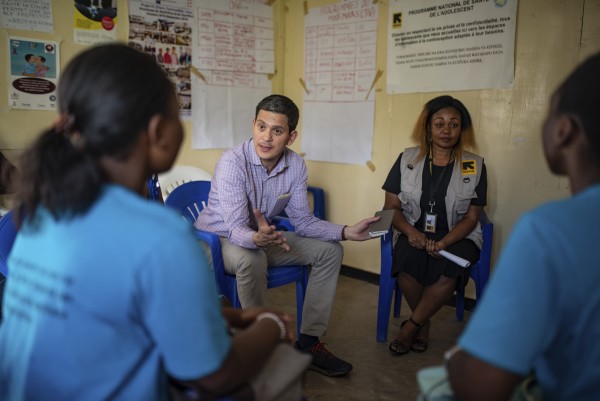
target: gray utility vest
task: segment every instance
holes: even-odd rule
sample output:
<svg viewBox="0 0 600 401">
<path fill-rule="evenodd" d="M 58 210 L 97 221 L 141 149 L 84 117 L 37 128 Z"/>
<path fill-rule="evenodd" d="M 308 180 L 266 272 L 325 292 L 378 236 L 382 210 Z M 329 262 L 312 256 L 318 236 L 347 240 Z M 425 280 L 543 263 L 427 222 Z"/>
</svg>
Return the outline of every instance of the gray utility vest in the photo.
<svg viewBox="0 0 600 401">
<path fill-rule="evenodd" d="M 475 189 L 480 180 L 483 158 L 467 151 L 463 151 L 460 163 L 455 162 L 445 200 L 449 229 L 453 228 L 466 214 L 472 199 L 477 197 Z M 419 146 L 405 149 L 402 157 L 400 169 L 401 175 L 401 191 L 399 197 L 404 215 L 410 224 L 414 225 L 421 214 L 420 201 L 422 193 L 422 176 L 425 157 L 416 163 L 416 159 L 419 153 Z M 474 230 L 466 237 L 474 242 L 480 250 L 483 242 L 480 224 L 477 224 Z M 407 167 L 411 165 L 412 169 Z"/>
</svg>

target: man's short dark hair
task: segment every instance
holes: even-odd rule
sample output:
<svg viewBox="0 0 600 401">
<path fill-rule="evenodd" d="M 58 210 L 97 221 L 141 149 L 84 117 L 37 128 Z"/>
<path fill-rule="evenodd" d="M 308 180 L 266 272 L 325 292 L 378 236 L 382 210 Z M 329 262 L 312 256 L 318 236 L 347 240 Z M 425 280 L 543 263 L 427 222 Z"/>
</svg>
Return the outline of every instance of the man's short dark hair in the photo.
<svg viewBox="0 0 600 401">
<path fill-rule="evenodd" d="M 260 101 L 256 107 L 255 120 L 257 117 L 260 110 L 268 111 L 274 113 L 287 115 L 289 131 L 291 132 L 295 130 L 297 126 L 299 118 L 299 112 L 298 108 L 291 99 L 282 95 L 274 94 L 267 97 Z"/>
</svg>

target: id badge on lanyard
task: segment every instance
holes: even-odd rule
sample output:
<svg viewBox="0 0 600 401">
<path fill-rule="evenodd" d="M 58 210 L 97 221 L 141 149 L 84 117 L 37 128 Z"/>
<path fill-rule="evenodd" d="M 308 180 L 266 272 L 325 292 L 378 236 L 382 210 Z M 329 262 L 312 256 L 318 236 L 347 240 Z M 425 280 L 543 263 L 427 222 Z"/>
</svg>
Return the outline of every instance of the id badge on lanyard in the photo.
<svg viewBox="0 0 600 401">
<path fill-rule="evenodd" d="M 424 232 L 433 233 L 437 232 L 436 231 L 437 219 L 437 214 L 433 212 L 433 206 L 435 205 L 435 201 L 430 201 L 429 204 L 431 208 L 430 211 L 425 213 L 424 224 Z"/>
</svg>

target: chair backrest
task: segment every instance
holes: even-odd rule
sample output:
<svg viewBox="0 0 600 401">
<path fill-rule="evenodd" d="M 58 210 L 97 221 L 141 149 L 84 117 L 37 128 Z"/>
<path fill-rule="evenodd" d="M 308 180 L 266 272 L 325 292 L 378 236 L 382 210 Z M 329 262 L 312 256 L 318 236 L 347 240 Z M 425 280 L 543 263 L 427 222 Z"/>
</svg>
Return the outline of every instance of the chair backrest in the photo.
<svg viewBox="0 0 600 401">
<path fill-rule="evenodd" d="M 158 175 L 154 174 L 153 173 L 152 177 L 147 180 L 148 193 L 148 197 L 150 200 L 157 201 L 161 201 L 162 203 L 162 197 L 160 185 L 158 179 Z"/>
<path fill-rule="evenodd" d="M 176 187 L 165 200 L 165 204 L 170 207 L 177 209 L 186 220 L 192 223 L 195 221 L 201 211 L 205 207 L 211 187 L 210 181 L 191 181 L 182 184 Z"/>
<path fill-rule="evenodd" d="M 307 194 L 312 195 L 312 209 L 314 216 L 322 220 L 326 220 L 325 205 L 325 196 L 324 191 L 322 188 L 311 186 L 307 186 Z M 288 218 L 287 214 L 284 211 L 277 217 Z M 309 205 L 311 202 L 310 196 L 309 197 Z"/>
<path fill-rule="evenodd" d="M 210 181 L 191 181 L 182 184 L 173 189 L 165 201 L 165 205 L 178 210 L 185 219 L 192 224 L 197 218 L 202 209 L 205 207 L 211 187 Z M 210 257 L 218 288 L 222 294 L 228 294 L 227 288 L 228 288 L 223 265 L 220 241 L 218 235 L 212 233 L 196 230 L 196 238 L 204 242 L 210 250 Z"/>
<path fill-rule="evenodd" d="M 203 170 L 193 166 L 185 165 L 177 165 L 167 172 L 159 174 L 158 178 L 163 197 L 165 201 L 174 189 L 184 183 L 192 181 L 211 181 L 211 174 Z"/>
<path fill-rule="evenodd" d="M 13 245 L 15 238 L 17 234 L 17 229 L 13 219 L 13 213 L 14 212 L 10 211 L 0 218 L 0 275 L 6 277 L 8 274 L 7 260 Z"/>
</svg>

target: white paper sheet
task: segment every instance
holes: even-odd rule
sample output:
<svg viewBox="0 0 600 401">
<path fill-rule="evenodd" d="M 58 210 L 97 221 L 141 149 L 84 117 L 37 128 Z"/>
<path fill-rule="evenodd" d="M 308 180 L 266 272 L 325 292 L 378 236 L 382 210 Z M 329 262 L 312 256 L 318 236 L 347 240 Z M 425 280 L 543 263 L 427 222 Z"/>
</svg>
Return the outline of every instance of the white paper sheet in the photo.
<svg viewBox="0 0 600 401">
<path fill-rule="evenodd" d="M 272 88 L 267 73 L 274 73 L 274 43 L 272 13 L 272 7 L 264 5 L 264 1 L 254 0 L 224 1 L 220 0 L 205 0 L 194 4 L 194 17 L 198 32 L 194 47 L 193 63 L 202 77 L 194 76 L 192 80 L 192 95 L 194 99 L 192 107 L 192 149 L 216 149 L 229 148 L 242 142 L 252 136 L 252 125 L 256 104 L 265 97 L 271 94 Z"/>
<path fill-rule="evenodd" d="M 304 94 L 301 139 L 301 146 L 307 160 L 312 160 L 356 164 L 363 164 L 371 159 L 374 117 L 374 93 L 372 85 L 377 75 L 376 64 L 376 48 L 378 5 L 368 1 L 353 0 L 310 9 L 305 19 L 305 80 L 308 93 Z"/>
<path fill-rule="evenodd" d="M 52 4 L 51 0 L 0 0 L 0 26 L 4 28 L 44 32 L 53 32 L 53 26 Z"/>
</svg>

